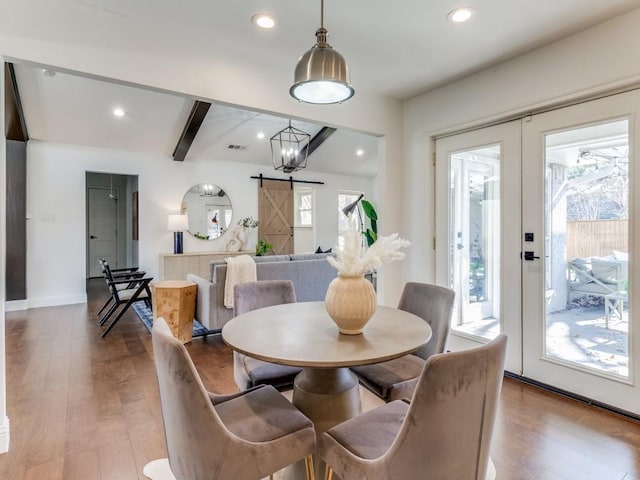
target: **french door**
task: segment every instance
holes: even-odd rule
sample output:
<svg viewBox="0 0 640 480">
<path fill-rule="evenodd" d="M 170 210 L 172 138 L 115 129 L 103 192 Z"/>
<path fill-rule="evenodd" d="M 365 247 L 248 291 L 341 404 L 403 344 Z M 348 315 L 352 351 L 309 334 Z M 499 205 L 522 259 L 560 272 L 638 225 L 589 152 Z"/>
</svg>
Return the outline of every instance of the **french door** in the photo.
<svg viewBox="0 0 640 480">
<path fill-rule="evenodd" d="M 640 393 L 637 388 L 638 338 L 633 320 L 639 291 L 634 260 L 640 238 L 638 198 L 640 175 L 634 165 L 634 147 L 640 139 L 640 128 L 637 121 L 640 93 L 629 92 L 446 138 L 436 140 L 436 275 L 438 283 L 452 287 L 457 293 L 449 346 L 454 351 L 488 341 L 502 331 L 509 335 L 506 369 L 543 383 L 640 415 Z"/>
<path fill-rule="evenodd" d="M 636 414 L 640 414 L 640 393 L 637 388 L 638 356 L 637 330 L 634 326 L 638 291 L 633 260 L 640 240 L 638 199 L 640 175 L 637 170 L 634 153 L 640 139 L 639 117 L 640 92 L 633 91 L 533 116 L 522 123 L 523 204 L 522 221 L 524 235 L 523 250 L 533 252 L 523 263 L 523 368 L 525 376 Z"/>
<path fill-rule="evenodd" d="M 520 305 L 521 287 L 519 252 L 520 211 L 520 123 L 516 121 L 504 124 L 436 140 L 436 247 L 436 275 L 439 284 L 448 286 L 457 292 L 449 344 L 451 350 L 465 349 L 487 341 L 505 331 L 509 337 L 506 360 L 507 370 L 520 372 L 521 347 L 519 341 L 513 341 L 521 336 Z"/>
</svg>

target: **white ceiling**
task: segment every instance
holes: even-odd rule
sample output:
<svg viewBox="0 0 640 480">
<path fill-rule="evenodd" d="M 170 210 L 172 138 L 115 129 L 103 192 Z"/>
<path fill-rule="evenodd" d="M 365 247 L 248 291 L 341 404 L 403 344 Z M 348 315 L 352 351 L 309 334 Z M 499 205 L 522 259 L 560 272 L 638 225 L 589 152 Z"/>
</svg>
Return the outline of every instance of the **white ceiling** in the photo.
<svg viewBox="0 0 640 480">
<path fill-rule="evenodd" d="M 45 75 L 41 68 L 16 64 L 15 71 L 30 139 L 154 153 L 165 156 L 171 156 L 186 123 L 194 101 L 184 96 L 165 93 L 59 72 L 52 76 Z M 288 125 L 288 118 L 221 105 L 212 105 L 185 159 L 203 157 L 218 160 L 272 166 L 270 138 Z M 377 172 L 380 138 L 362 133 L 338 130 L 308 157 L 308 168 L 318 172 L 373 177 Z M 322 125 L 293 120 L 291 125 L 312 135 L 319 131 Z M 125 111 L 124 117 L 115 117 L 112 110 L 118 106 Z M 239 145 L 247 149 L 230 149 L 228 145 Z M 263 140 L 256 137 L 260 131 L 264 134 Z M 355 154 L 362 149 L 362 155 Z"/>
<path fill-rule="evenodd" d="M 640 7 L 640 0 L 470 0 L 461 3 L 453 0 L 405 0 L 401 2 L 373 2 L 369 0 L 326 0 L 325 5 L 325 26 L 329 32 L 329 42 L 348 60 L 354 89 L 404 100 Z M 0 6 L 0 31 L 9 35 L 27 35 L 75 46 L 103 46 L 107 40 L 111 49 L 135 49 L 142 57 L 164 51 L 179 52 L 196 62 L 215 62 L 241 71 L 249 65 L 291 80 L 296 59 L 315 42 L 314 33 L 319 24 L 319 0 L 245 0 L 241 1 L 193 0 L 186 2 L 167 0 L 4 0 Z M 171 154 L 188 115 L 192 99 L 58 73 L 55 77 L 44 77 L 37 69 L 18 65 L 18 79 L 31 138 Z M 218 159 L 269 164 L 268 138 L 286 125 L 287 119 L 217 105 L 212 108 L 187 157 L 203 154 Z M 378 139 L 352 132 L 338 131 L 309 159 L 309 169 L 330 172 L 348 172 L 371 176 L 377 171 Z M 476 15 L 466 24 L 454 25 L 445 18 L 448 12 L 463 3 L 475 7 Z M 258 30 L 249 22 L 252 14 L 265 11 L 274 14 L 277 27 L 270 31 Z M 114 103 L 121 103 L 127 114 L 118 124 L 110 114 Z M 226 146 L 231 143 L 246 145 L 248 150 L 231 152 Z M 295 127 L 317 131 L 321 125 L 294 123 Z M 268 141 L 256 142 L 256 130 L 264 130 Z M 363 157 L 350 156 L 359 147 L 367 152 Z"/>
</svg>

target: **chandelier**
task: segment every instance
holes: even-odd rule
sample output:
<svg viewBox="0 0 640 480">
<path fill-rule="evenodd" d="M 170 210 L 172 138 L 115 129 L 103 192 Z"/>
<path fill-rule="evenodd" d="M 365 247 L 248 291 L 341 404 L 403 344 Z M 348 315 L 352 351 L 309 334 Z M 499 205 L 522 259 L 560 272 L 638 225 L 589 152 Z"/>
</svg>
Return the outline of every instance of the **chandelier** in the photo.
<svg viewBox="0 0 640 480">
<path fill-rule="evenodd" d="M 307 163 L 308 151 L 307 146 L 310 140 L 310 134 L 291 126 L 291 120 L 289 120 L 289 126 L 273 135 L 270 140 L 273 165 L 276 170 L 281 170 L 286 173 L 290 173 L 305 168 Z"/>
</svg>

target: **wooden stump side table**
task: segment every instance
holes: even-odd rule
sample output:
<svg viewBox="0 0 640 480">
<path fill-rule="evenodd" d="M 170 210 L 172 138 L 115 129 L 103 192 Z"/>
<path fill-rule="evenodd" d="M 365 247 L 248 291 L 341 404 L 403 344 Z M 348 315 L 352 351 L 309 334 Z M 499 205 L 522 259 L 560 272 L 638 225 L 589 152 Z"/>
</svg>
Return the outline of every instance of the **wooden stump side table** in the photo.
<svg viewBox="0 0 640 480">
<path fill-rule="evenodd" d="M 160 317 L 164 318 L 169 326 L 174 336 L 183 343 L 191 342 L 193 330 L 193 322 L 195 309 L 197 286 L 194 282 L 179 280 L 168 280 L 159 282 L 152 284 L 153 292 L 152 299 L 153 319 Z"/>
</svg>

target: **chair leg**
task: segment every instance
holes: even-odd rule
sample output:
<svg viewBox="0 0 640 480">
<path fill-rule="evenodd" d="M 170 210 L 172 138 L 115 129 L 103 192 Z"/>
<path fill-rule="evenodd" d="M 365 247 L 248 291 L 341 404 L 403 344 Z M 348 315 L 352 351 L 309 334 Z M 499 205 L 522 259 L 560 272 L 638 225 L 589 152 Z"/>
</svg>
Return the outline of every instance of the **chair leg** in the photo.
<svg viewBox="0 0 640 480">
<path fill-rule="evenodd" d="M 124 308 L 120 311 L 114 320 L 110 323 L 102 334 L 103 339 L 110 331 L 120 319 L 128 309 L 132 303 L 136 302 L 138 295 L 139 297 L 140 292 L 136 292 L 129 301 L 125 304 Z"/>
<path fill-rule="evenodd" d="M 315 480 L 314 468 L 312 455 L 307 455 L 305 458 L 305 464 L 306 470 L 307 480 Z"/>
<path fill-rule="evenodd" d="M 117 302 L 112 305 L 104 316 L 100 319 L 99 324 L 100 326 L 104 325 L 109 318 L 115 311 L 119 305 L 118 304 Z"/>
<path fill-rule="evenodd" d="M 103 339 L 110 331 L 120 319 L 126 311 L 127 310 L 127 306 L 125 306 L 111 322 L 103 332 L 101 336 Z"/>
<path fill-rule="evenodd" d="M 325 473 L 325 480 L 332 480 L 333 473 L 333 469 L 327 464 L 326 466 Z"/>
<path fill-rule="evenodd" d="M 97 313 L 97 316 L 101 316 L 100 315 L 105 308 L 110 304 L 113 299 L 113 297 L 109 297 L 101 308 Z"/>
</svg>

